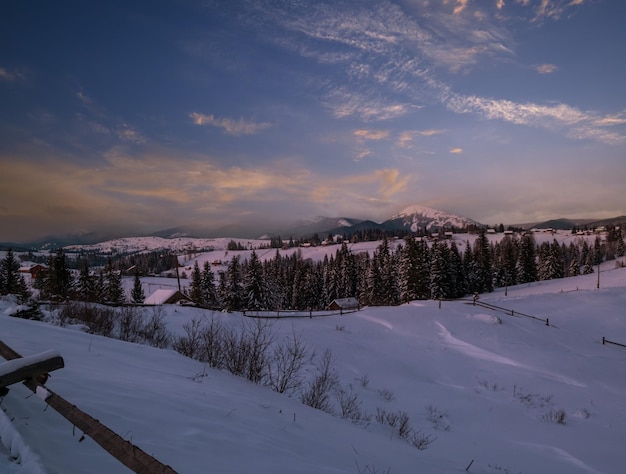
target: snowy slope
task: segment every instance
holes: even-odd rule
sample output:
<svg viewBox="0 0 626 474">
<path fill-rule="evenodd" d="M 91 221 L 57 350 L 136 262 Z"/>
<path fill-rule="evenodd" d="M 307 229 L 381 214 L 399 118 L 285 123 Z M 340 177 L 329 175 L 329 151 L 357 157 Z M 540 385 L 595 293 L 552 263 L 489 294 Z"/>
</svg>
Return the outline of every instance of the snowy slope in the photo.
<svg viewBox="0 0 626 474">
<path fill-rule="evenodd" d="M 364 411 L 406 412 L 414 429 L 437 438 L 427 450 L 419 451 L 374 420 L 358 425 L 304 406 L 299 401 L 208 367 L 170 351 L 116 341 L 66 328 L 8 317 L 13 302 L 0 301 L 0 338 L 25 356 L 56 349 L 64 358 L 66 367 L 54 373 L 47 386 L 179 472 L 334 473 L 382 472 L 403 473 L 622 473 L 626 418 L 623 397 L 626 392 L 626 349 L 602 344 L 602 336 L 626 344 L 626 270 L 606 264 L 601 275 L 602 287 L 597 291 L 595 275 L 519 286 L 481 296 L 481 300 L 542 318 L 549 317 L 555 328 L 536 321 L 458 302 L 418 301 L 392 308 L 366 308 L 360 312 L 331 318 L 279 320 L 272 326 L 278 337 L 296 330 L 318 354 L 331 348 L 343 388 L 358 393 Z M 22 386 L 14 386 L 1 404 L 14 428 L 49 473 L 115 473 L 128 472 L 89 439 L 79 443 L 81 434 Z M 191 307 L 166 307 L 169 330 L 179 333 L 186 320 L 210 316 Z M 13 463 L 0 448 L 0 472 L 30 472 Z M 216 314 L 226 325 L 239 325 L 240 314 Z M 565 425 L 548 420 L 560 409 L 565 413 Z"/>
<path fill-rule="evenodd" d="M 405 208 L 397 214 L 387 221 L 403 227 L 408 228 L 413 232 L 415 232 L 422 228 L 429 230 L 446 227 L 463 228 L 470 225 L 479 225 L 478 223 L 470 219 L 435 209 L 418 205 L 412 205 Z"/>
</svg>

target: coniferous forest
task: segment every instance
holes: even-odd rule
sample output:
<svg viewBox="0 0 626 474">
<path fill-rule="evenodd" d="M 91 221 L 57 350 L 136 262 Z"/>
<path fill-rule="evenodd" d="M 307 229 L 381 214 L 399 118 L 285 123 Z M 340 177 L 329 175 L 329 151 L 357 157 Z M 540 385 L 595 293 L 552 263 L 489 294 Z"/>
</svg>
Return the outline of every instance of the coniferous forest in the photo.
<svg viewBox="0 0 626 474">
<path fill-rule="evenodd" d="M 339 298 L 356 297 L 362 306 L 390 306 L 423 299 L 453 299 L 492 291 L 497 288 L 543 280 L 593 273 L 599 263 L 624 255 L 624 242 L 620 229 L 608 230 L 604 241 L 597 235 L 592 245 L 588 239 L 580 239 L 565 245 L 555 240 L 537 245 L 532 233 L 506 235 L 496 242 L 490 242 L 485 232 L 481 230 L 471 246 L 467 240 L 462 247 L 454 240 L 407 237 L 398 245 L 384 237 L 373 253 L 352 253 L 344 241 L 333 254 L 318 262 L 304 257 L 301 251 L 282 256 L 279 248 L 272 258 L 261 261 L 254 250 L 245 261 L 236 252 L 227 263 L 226 270 L 215 273 L 207 261 L 200 267 L 196 261 L 191 272 L 181 276 L 190 279 L 185 291 L 194 304 L 206 308 L 232 310 L 288 310 L 311 311 L 327 309 L 332 301 Z M 104 266 L 90 267 L 88 259 L 78 259 L 78 271 L 72 272 L 62 249 L 48 259 L 46 271 L 42 272 L 35 283 L 40 299 L 52 301 L 75 300 L 110 304 L 141 303 L 145 298 L 139 276 L 170 269 L 176 258 L 172 253 L 154 253 L 107 260 Z M 10 251 L 0 265 L 0 288 L 3 294 L 15 292 L 27 297 L 28 292 L 18 274 L 19 265 Z M 129 299 L 122 289 L 121 268 L 132 268 L 135 282 Z"/>
</svg>

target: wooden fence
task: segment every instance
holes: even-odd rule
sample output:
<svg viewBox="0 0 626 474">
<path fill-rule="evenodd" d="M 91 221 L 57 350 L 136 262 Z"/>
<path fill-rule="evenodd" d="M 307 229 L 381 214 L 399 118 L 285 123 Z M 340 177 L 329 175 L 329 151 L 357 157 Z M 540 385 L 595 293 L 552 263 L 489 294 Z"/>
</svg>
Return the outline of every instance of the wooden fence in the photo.
<svg viewBox="0 0 626 474">
<path fill-rule="evenodd" d="M 168 466 L 163 464 L 133 444 L 123 438 L 104 425 L 63 398 L 42 385 L 32 377 L 22 383 L 35 393 L 41 396 L 42 388 L 45 394 L 44 398 L 46 403 L 69 421 L 75 427 L 91 438 L 110 454 L 135 473 L 150 474 L 176 474 L 175 470 Z M 0 356 L 7 360 L 14 360 L 22 356 L 0 340 Z"/>
</svg>

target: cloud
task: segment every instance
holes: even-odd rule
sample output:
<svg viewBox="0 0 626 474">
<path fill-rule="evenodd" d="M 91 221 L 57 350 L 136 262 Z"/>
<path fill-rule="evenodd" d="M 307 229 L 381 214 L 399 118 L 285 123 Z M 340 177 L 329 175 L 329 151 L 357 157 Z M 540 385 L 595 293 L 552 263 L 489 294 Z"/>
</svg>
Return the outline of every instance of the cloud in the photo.
<svg viewBox="0 0 626 474">
<path fill-rule="evenodd" d="M 358 138 L 368 140 L 380 140 L 385 139 L 389 137 L 389 131 L 385 130 L 369 130 L 362 129 L 354 131 L 354 135 Z"/>
<path fill-rule="evenodd" d="M 394 103 L 382 97 L 363 95 L 356 91 L 351 91 L 346 88 L 341 87 L 329 92 L 326 97 L 323 103 L 329 109 L 336 118 L 346 118 L 352 116 L 356 116 L 365 122 L 390 120 L 407 114 L 411 107 L 405 104 Z"/>
<path fill-rule="evenodd" d="M 22 81 L 26 79 L 26 75 L 22 70 L 16 69 L 11 70 L 1 67 L 0 68 L 0 81 L 8 82 L 12 83 L 14 82 L 18 82 Z"/>
<path fill-rule="evenodd" d="M 194 112 L 188 115 L 192 118 L 194 124 L 200 126 L 212 126 L 223 129 L 225 133 L 235 136 L 246 135 L 252 135 L 270 127 L 272 125 L 267 122 L 254 122 L 246 121 L 242 118 L 235 120 L 228 118 L 218 118 L 211 114 L 210 115 Z"/>
<path fill-rule="evenodd" d="M 116 134 L 119 139 L 125 142 L 131 143 L 140 144 L 146 143 L 146 139 L 141 135 L 141 133 L 135 130 L 126 124 L 122 124 L 122 126 L 116 130 Z"/>
<path fill-rule="evenodd" d="M 453 14 L 456 15 L 460 14 L 467 7 L 468 1 L 469 0 L 456 0 L 456 5 L 453 10 Z"/>
<path fill-rule="evenodd" d="M 416 136 L 420 136 L 425 137 L 429 137 L 445 133 L 445 130 L 428 129 L 426 130 L 418 130 L 404 131 L 400 132 L 396 141 L 396 146 L 403 148 L 411 148 L 413 142 Z"/>
<path fill-rule="evenodd" d="M 556 65 L 552 64 L 539 64 L 534 67 L 536 71 L 540 73 L 541 74 L 551 74 L 557 71 L 558 67 Z"/>
<path fill-rule="evenodd" d="M 449 150 L 449 153 L 454 154 L 460 154 L 464 151 L 462 150 L 464 149 L 456 147 Z"/>
<path fill-rule="evenodd" d="M 458 113 L 473 113 L 491 120 L 497 119 L 516 124 L 546 128 L 552 130 L 563 130 L 568 137 L 578 139 L 591 139 L 612 144 L 626 143 L 626 133 L 622 131 L 615 131 L 611 127 L 623 124 L 626 117 L 626 113 L 602 116 L 592 112 L 586 112 L 565 104 L 545 105 L 530 103 L 522 103 L 506 100 L 500 100 L 475 96 L 464 96 L 452 93 L 444 102 L 449 109 Z"/>
<path fill-rule="evenodd" d="M 540 0 L 539 4 L 533 8 L 534 15 L 531 20 L 533 22 L 540 22 L 546 19 L 559 20 L 566 11 L 571 8 L 582 5 L 586 0 Z M 514 0 L 519 4 L 527 8 L 531 4 L 530 0 Z"/>
</svg>

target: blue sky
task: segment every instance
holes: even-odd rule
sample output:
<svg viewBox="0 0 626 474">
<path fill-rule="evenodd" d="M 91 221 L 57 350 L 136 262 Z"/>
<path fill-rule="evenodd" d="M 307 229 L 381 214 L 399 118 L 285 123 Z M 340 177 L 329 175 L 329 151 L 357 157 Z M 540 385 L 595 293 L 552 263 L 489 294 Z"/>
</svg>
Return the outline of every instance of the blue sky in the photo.
<svg viewBox="0 0 626 474">
<path fill-rule="evenodd" d="M 310 0 L 109 1 L 11 2 L 3 6 L 0 33 L 0 240 L 23 240 L 47 234 L 88 230 L 139 233 L 192 223 L 212 228 L 243 221 L 269 223 L 322 215 L 384 220 L 408 205 L 416 203 L 463 215 L 487 224 L 518 223 L 554 218 L 611 217 L 624 214 L 626 169 L 626 2 L 611 0 L 473 0 L 314 1 Z"/>
</svg>

